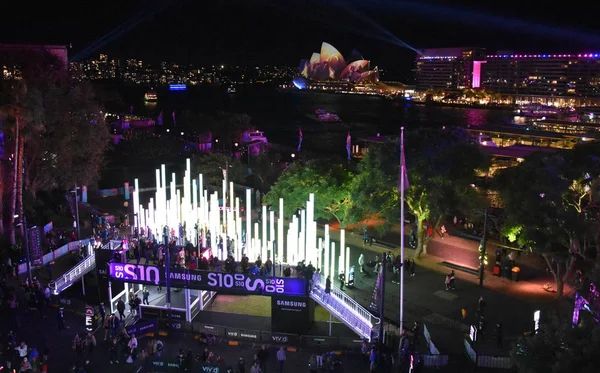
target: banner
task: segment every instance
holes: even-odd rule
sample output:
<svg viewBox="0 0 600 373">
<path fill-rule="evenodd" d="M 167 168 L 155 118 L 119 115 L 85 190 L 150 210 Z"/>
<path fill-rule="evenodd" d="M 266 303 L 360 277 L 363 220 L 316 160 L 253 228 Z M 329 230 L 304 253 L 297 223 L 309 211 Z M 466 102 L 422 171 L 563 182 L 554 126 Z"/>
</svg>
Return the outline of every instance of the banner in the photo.
<svg viewBox="0 0 600 373">
<path fill-rule="evenodd" d="M 136 334 L 137 336 L 153 332 L 157 329 L 158 325 L 157 320 L 141 320 L 136 323 L 132 325 L 126 327 L 127 334 L 131 335 L 132 334 Z"/>
<path fill-rule="evenodd" d="M 44 226 L 43 231 L 44 229 L 44 234 L 48 233 L 48 232 L 52 231 L 53 227 L 53 222 L 50 222 Z"/>
<path fill-rule="evenodd" d="M 40 228 L 36 226 L 29 228 L 29 247 L 31 256 L 31 260 L 33 264 L 33 266 L 38 267 L 43 265 L 43 257 L 44 255 L 42 250 L 41 239 Z"/>
<path fill-rule="evenodd" d="M 144 372 L 149 373 L 181 373 L 182 369 L 179 359 L 175 358 L 157 357 L 153 356 L 147 358 L 144 368 Z M 225 365 L 220 365 L 204 363 L 194 363 L 190 372 L 191 373 L 223 373 L 232 372 L 231 366 Z"/>
<path fill-rule="evenodd" d="M 224 293 L 248 295 L 249 294 L 272 296 L 297 296 L 306 297 L 308 290 L 306 279 L 250 276 L 245 274 L 234 274 L 178 268 L 172 268 L 169 275 L 171 287 L 216 291 Z M 166 286 L 166 271 L 162 267 L 117 263 L 109 263 L 109 274 L 111 278 L 131 283 Z"/>
<path fill-rule="evenodd" d="M 383 273 L 383 266 L 380 266 L 380 267 L 375 285 L 373 289 L 371 300 L 369 307 L 369 309 L 377 314 L 379 314 L 379 307 L 381 292 L 381 288 Z"/>
<path fill-rule="evenodd" d="M 306 297 L 302 298 L 298 297 L 290 298 L 285 298 L 273 297 L 271 301 L 271 325 L 272 333 L 278 333 L 304 334 L 311 328 L 314 317 L 314 301 Z"/>
</svg>

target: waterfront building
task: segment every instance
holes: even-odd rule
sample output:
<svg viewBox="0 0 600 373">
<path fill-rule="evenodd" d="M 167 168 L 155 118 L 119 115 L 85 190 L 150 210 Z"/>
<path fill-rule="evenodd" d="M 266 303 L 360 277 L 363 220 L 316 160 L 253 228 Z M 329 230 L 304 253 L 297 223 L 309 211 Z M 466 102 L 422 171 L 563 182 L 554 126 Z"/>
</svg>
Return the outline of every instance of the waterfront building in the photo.
<svg viewBox="0 0 600 373">
<path fill-rule="evenodd" d="M 591 105 L 599 103 L 595 98 L 600 98 L 600 53 L 560 54 L 524 54 L 507 51 L 499 51 L 493 54 L 485 53 L 483 49 L 471 48 L 444 48 L 442 49 L 425 49 L 416 61 L 417 69 L 416 74 L 417 88 L 422 91 L 436 89 L 451 91 L 458 91 L 469 88 L 480 89 L 501 94 L 511 95 L 516 103 L 536 102 L 558 106 Z"/>
</svg>

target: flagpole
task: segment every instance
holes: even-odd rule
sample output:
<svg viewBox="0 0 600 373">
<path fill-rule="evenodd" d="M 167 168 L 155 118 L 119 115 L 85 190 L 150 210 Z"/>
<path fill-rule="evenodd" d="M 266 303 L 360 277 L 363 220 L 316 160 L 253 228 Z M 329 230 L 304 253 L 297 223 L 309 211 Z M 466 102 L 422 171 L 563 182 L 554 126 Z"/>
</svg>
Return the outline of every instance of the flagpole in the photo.
<svg viewBox="0 0 600 373">
<path fill-rule="evenodd" d="M 400 190 L 401 196 L 400 203 L 401 217 L 400 234 L 400 242 L 401 262 L 402 266 L 400 269 L 400 288 L 399 311 L 399 319 L 400 333 L 402 334 L 404 330 L 404 315 L 403 308 L 404 286 L 404 274 L 406 269 L 404 267 L 405 260 L 404 239 L 404 228 L 405 223 L 404 212 L 404 200 L 405 178 L 405 169 L 404 146 L 404 127 L 401 127 L 401 157 L 400 180 Z"/>
</svg>

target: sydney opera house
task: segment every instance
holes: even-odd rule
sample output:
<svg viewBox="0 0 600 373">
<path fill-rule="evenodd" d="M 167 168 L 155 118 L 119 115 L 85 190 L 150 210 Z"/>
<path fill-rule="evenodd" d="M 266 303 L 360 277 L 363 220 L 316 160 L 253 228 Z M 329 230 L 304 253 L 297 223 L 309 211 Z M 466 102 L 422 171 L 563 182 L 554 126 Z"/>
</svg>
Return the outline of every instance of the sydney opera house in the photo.
<svg viewBox="0 0 600 373">
<path fill-rule="evenodd" d="M 340 81 L 352 83 L 375 83 L 379 81 L 379 73 L 377 67 L 371 70 L 370 65 L 370 61 L 365 59 L 354 49 L 347 61 L 338 50 L 329 43 L 322 42 L 320 53 L 313 53 L 310 60 L 302 60 L 300 66 L 300 75 L 304 78 L 316 81 Z"/>
</svg>

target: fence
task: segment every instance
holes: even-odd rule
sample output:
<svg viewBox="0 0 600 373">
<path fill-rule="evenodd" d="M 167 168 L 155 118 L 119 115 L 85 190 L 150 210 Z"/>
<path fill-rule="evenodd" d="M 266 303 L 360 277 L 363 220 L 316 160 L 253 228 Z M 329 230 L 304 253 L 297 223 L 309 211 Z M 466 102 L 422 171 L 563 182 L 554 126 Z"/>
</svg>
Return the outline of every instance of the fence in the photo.
<svg viewBox="0 0 600 373">
<path fill-rule="evenodd" d="M 349 350 L 359 350 L 364 340 L 359 338 L 343 337 L 307 336 L 292 334 L 236 328 L 218 325 L 206 324 L 198 322 L 192 322 L 189 331 L 195 334 L 202 334 L 213 335 L 216 337 L 231 340 L 282 346 L 313 349 L 332 348 L 339 348 Z"/>
<path fill-rule="evenodd" d="M 76 251 L 85 246 L 89 244 L 92 241 L 89 239 L 85 239 L 83 240 L 73 241 L 59 248 L 44 255 L 42 261 L 42 266 L 44 266 L 71 252 Z M 27 263 L 23 263 L 18 265 L 18 273 L 19 275 L 27 273 Z M 30 267 L 35 268 L 32 262 Z"/>
</svg>

